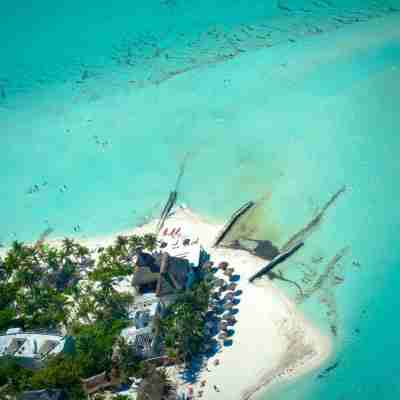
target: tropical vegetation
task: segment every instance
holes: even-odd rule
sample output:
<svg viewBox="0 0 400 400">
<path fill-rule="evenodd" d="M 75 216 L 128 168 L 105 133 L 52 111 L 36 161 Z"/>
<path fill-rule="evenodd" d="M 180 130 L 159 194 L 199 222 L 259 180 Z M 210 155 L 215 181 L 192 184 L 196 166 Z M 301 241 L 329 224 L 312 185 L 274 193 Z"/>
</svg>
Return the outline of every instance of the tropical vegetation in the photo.
<svg viewBox="0 0 400 400">
<path fill-rule="evenodd" d="M 194 356 L 200 352 L 205 338 L 204 334 L 206 319 L 206 314 L 208 310 L 212 288 L 211 283 L 206 280 L 200 280 L 190 289 L 179 294 L 173 304 L 169 307 L 165 316 L 160 323 L 165 346 L 168 356 L 172 358 L 179 363 L 183 363 L 190 362 Z"/>
<path fill-rule="evenodd" d="M 119 236 L 113 245 L 103 248 L 97 256 L 86 247 L 68 238 L 63 240 L 61 246 L 52 245 L 42 242 L 30 245 L 15 241 L 0 263 L 0 332 L 12 327 L 20 327 L 24 330 L 52 329 L 75 337 L 75 352 L 69 355 L 59 355 L 49 360 L 43 369 L 29 370 L 21 367 L 14 358 L 0 358 L 0 387 L 6 387 L 8 394 L 14 394 L 22 391 L 49 388 L 61 388 L 67 391 L 71 399 L 84 398 L 80 380 L 102 372 L 110 373 L 111 367 L 118 369 L 122 381 L 140 371 L 141 366 L 131 349 L 122 342 L 119 335 L 121 330 L 127 326 L 127 309 L 134 299 L 131 294 L 117 290 L 117 283 L 125 278 L 130 278 L 134 271 L 133 259 L 138 248 L 155 249 L 156 241 L 154 235 Z M 117 366 L 113 359 L 113 351 L 117 340 L 119 340 L 119 354 Z"/>
<path fill-rule="evenodd" d="M 5 393 L 12 395 L 28 390 L 38 390 L 48 388 L 65 390 L 71 400 L 86 399 L 81 386 L 82 380 L 103 372 L 117 374 L 121 382 L 128 382 L 130 377 L 137 376 L 144 378 L 138 399 L 153 399 L 173 393 L 172 385 L 163 371 L 148 367 L 138 359 L 132 348 L 121 339 L 120 332 L 128 323 L 128 309 L 135 299 L 131 294 L 120 290 L 118 286 L 123 279 L 131 279 L 135 270 L 134 260 L 138 249 L 154 250 L 157 243 L 154 235 L 143 235 L 119 236 L 112 245 L 94 251 L 66 237 L 59 246 L 40 241 L 32 246 L 15 241 L 4 257 L 0 259 L 0 332 L 16 326 L 26 330 L 54 330 L 74 337 L 74 352 L 70 354 L 61 354 L 50 359 L 43 368 L 36 370 L 23 369 L 12 357 L 0 358 L 0 399 Z M 167 309 L 163 318 L 156 321 L 157 331 L 163 340 L 167 355 L 178 363 L 188 362 L 201 350 L 204 336 L 205 316 L 210 302 L 211 284 L 204 276 L 190 289 L 182 291 Z"/>
</svg>

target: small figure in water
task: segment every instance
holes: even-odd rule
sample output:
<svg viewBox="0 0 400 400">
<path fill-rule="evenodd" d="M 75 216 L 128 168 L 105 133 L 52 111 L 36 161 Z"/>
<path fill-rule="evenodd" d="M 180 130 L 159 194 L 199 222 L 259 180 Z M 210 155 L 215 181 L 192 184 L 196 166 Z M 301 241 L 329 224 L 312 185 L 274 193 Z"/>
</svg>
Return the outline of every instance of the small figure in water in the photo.
<svg viewBox="0 0 400 400">
<path fill-rule="evenodd" d="M 38 185 L 36 184 L 34 185 L 30 188 L 28 189 L 27 194 L 32 194 L 38 192 L 40 189 Z"/>
</svg>

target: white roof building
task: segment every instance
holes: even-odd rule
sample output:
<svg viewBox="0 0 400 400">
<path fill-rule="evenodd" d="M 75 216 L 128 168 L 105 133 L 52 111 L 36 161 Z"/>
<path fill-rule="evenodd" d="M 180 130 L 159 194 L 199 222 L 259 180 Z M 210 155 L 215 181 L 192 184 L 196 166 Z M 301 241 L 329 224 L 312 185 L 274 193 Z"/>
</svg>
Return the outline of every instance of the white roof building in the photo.
<svg viewBox="0 0 400 400">
<path fill-rule="evenodd" d="M 34 368 L 42 366 L 43 362 L 50 356 L 58 354 L 62 352 L 70 352 L 73 348 L 73 341 L 72 337 L 59 335 L 57 334 L 33 332 L 23 332 L 21 328 L 12 328 L 7 330 L 6 334 L 0 336 L 0 357 L 13 357 L 20 361 L 23 366 Z"/>
<path fill-rule="evenodd" d="M 159 298 L 153 293 L 148 293 L 137 298 L 134 304 L 129 311 L 129 317 L 131 321 L 131 325 L 121 331 L 121 336 L 126 340 L 127 344 L 134 346 L 135 349 L 138 355 L 146 358 L 151 356 L 154 348 L 154 341 L 155 337 L 154 330 L 154 323 L 153 325 L 154 318 L 159 310 Z"/>
</svg>

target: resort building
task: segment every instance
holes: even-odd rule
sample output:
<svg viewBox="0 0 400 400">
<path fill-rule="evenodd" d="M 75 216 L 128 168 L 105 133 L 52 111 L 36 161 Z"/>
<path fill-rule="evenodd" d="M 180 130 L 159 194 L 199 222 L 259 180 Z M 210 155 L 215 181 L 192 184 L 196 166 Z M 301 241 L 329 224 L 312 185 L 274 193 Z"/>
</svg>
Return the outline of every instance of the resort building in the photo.
<svg viewBox="0 0 400 400">
<path fill-rule="evenodd" d="M 156 293 L 162 302 L 167 301 L 177 292 L 186 288 L 190 287 L 193 283 L 199 267 L 205 254 L 202 248 L 197 242 L 193 243 L 187 238 L 163 238 L 158 248 L 151 254 L 139 251 L 137 255 L 136 269 L 132 283 L 139 293 Z"/>
<path fill-rule="evenodd" d="M 121 331 L 121 337 L 123 337 L 129 345 L 133 346 L 137 355 L 142 358 L 150 358 L 156 354 L 156 347 L 157 343 L 156 338 L 156 330 L 155 321 L 156 317 L 160 311 L 160 307 L 159 300 L 155 294 L 149 293 L 141 296 L 137 299 L 134 304 L 129 310 L 130 327 L 129 326 Z"/>
<path fill-rule="evenodd" d="M 73 351 L 74 345 L 72 337 L 64 336 L 57 334 L 41 332 L 23 332 L 21 328 L 12 328 L 7 330 L 5 334 L 0 336 L 0 357 L 13 357 L 25 367 L 30 368 L 40 368 L 49 356 L 53 356 L 62 352 L 68 353 Z"/>
<path fill-rule="evenodd" d="M 132 283 L 139 295 L 130 311 L 131 325 L 120 333 L 129 344 L 133 345 L 138 356 L 145 358 L 155 357 L 159 355 L 157 336 L 157 318 L 161 318 L 166 306 L 172 303 L 179 292 L 191 287 L 195 280 L 197 272 L 202 261 L 202 257 L 205 253 L 197 242 L 193 243 L 189 239 L 168 237 L 160 241 L 160 245 L 152 254 L 139 250 L 137 254 L 136 268 Z"/>
</svg>

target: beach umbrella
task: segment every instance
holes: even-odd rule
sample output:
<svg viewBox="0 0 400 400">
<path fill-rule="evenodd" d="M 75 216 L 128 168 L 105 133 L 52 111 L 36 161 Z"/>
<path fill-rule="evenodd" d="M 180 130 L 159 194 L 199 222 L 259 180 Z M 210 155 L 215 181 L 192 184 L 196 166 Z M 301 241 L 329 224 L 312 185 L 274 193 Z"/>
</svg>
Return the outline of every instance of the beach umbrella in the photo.
<svg viewBox="0 0 400 400">
<path fill-rule="evenodd" d="M 219 280 L 218 278 L 215 282 L 215 286 L 219 287 L 220 288 L 224 286 L 225 284 L 225 280 L 221 278 Z"/>
<path fill-rule="evenodd" d="M 213 292 L 211 296 L 213 300 L 214 299 L 217 300 L 219 299 L 219 295 L 218 291 L 214 291 L 216 292 Z"/>
<path fill-rule="evenodd" d="M 221 316 L 221 320 L 224 321 L 226 321 L 226 323 L 229 319 L 231 315 L 230 316 L 229 312 L 226 313 Z"/>
<path fill-rule="evenodd" d="M 222 261 L 224 262 L 220 262 L 218 266 L 218 268 L 225 271 L 229 265 L 228 262 Z"/>
<path fill-rule="evenodd" d="M 229 286 L 225 283 L 220 289 L 221 293 L 225 291 L 227 291 L 228 287 Z"/>
<path fill-rule="evenodd" d="M 225 300 L 233 300 L 235 296 L 234 297 L 234 293 L 230 292 L 226 293 L 225 297 L 224 295 Z"/>
<path fill-rule="evenodd" d="M 236 323 L 236 319 L 228 310 L 227 312 L 223 314 L 221 318 L 228 323 L 231 321 L 235 321 Z"/>
<path fill-rule="evenodd" d="M 234 306 L 233 304 L 229 302 L 230 303 L 226 303 L 223 305 L 223 309 L 226 310 L 231 310 Z"/>
<path fill-rule="evenodd" d="M 228 325 L 226 321 L 221 321 L 219 325 L 220 325 L 220 329 L 222 330 L 226 330 L 228 327 Z"/>
</svg>

